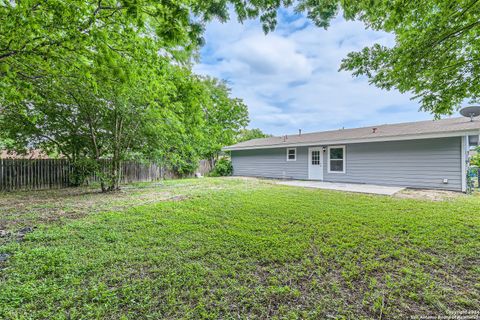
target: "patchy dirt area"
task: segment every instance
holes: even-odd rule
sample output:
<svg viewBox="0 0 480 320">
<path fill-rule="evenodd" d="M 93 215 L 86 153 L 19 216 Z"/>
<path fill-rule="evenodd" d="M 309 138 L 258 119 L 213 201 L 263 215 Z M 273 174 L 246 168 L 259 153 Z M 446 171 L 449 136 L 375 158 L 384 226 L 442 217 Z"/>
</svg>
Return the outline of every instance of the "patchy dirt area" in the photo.
<svg viewBox="0 0 480 320">
<path fill-rule="evenodd" d="M 459 192 L 441 190 L 423 189 L 406 189 L 394 194 L 394 197 L 408 199 L 424 200 L 437 201 L 444 201 L 453 200 L 461 197 L 465 197 L 466 194 Z"/>
<path fill-rule="evenodd" d="M 105 194 L 93 189 L 77 188 L 53 190 L 27 192 L 4 193 L 0 197 L 0 207 L 2 211 L 0 218 L 0 230 L 3 230 L 12 225 L 25 226 L 27 222 L 33 219 L 42 222 L 47 222 L 64 218 L 75 218 L 90 213 L 107 210 L 120 210 L 127 206 L 145 204 L 165 200 L 172 196 L 170 192 L 166 192 L 159 188 L 150 188 L 143 192 L 136 190 L 128 189 Z"/>
<path fill-rule="evenodd" d="M 60 223 L 66 219 L 77 219 L 93 213 L 108 211 L 121 211 L 131 207 L 145 205 L 165 201 L 180 201 L 193 197 L 200 196 L 213 190 L 218 190 L 227 188 L 238 183 L 238 179 L 227 179 L 219 178 L 206 181 L 199 179 L 170 180 L 151 183 L 143 183 L 126 185 L 119 191 L 108 193 L 101 193 L 99 188 L 87 187 L 48 190 L 24 191 L 0 193 L 0 245 L 13 240 L 21 240 L 26 233 L 33 231 L 39 224 L 48 223 Z M 243 184 L 247 187 L 264 183 L 258 180 L 253 179 Z"/>
<path fill-rule="evenodd" d="M 162 201 L 181 201 L 188 197 L 175 188 L 157 185 L 153 186 L 128 186 L 119 191 L 106 194 L 92 188 L 72 188 L 55 190 L 27 191 L 0 194 L 0 244 L 13 240 L 21 240 L 25 234 L 32 231 L 38 224 L 47 223 L 57 223 L 65 219 L 77 219 L 92 213 L 115 210 L 120 211 L 130 207 L 154 203 Z"/>
</svg>

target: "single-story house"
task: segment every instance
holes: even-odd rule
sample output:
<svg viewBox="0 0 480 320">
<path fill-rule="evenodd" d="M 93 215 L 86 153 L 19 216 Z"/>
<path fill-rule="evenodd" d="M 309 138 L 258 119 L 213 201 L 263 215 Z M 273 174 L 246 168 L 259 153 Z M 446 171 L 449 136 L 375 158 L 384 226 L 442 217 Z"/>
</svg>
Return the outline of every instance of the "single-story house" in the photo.
<svg viewBox="0 0 480 320">
<path fill-rule="evenodd" d="M 362 183 L 399 186 L 415 188 L 429 188 L 462 191 L 466 191 L 466 174 L 469 150 L 473 146 L 478 145 L 480 130 L 480 119 L 472 121 L 468 118 L 448 118 L 448 119 L 373 126 L 360 128 L 308 133 L 256 139 L 225 147 L 224 150 L 231 151 L 234 176 L 247 176 L 288 179 L 316 180 L 333 182 Z"/>
</svg>

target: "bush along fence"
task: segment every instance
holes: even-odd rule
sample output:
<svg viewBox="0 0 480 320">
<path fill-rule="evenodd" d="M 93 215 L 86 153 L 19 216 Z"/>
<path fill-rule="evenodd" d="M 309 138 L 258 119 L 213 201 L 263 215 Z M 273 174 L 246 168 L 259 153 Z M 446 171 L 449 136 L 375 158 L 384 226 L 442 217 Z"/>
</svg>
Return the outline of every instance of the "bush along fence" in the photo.
<svg viewBox="0 0 480 320">
<path fill-rule="evenodd" d="M 29 190 L 53 189 L 70 187 L 75 184 L 74 171 L 74 167 L 68 160 L 62 159 L 0 159 L 0 191 Z M 152 163 L 144 163 L 130 161 L 121 163 L 121 183 L 146 182 L 157 181 L 163 179 L 172 179 L 177 178 L 175 173 L 163 166 Z M 199 164 L 198 173 L 205 174 L 211 170 L 208 161 L 202 160 Z M 89 183 L 101 181 L 97 174 L 93 174 L 84 179 Z M 108 160 L 100 171 L 108 170 Z"/>
</svg>

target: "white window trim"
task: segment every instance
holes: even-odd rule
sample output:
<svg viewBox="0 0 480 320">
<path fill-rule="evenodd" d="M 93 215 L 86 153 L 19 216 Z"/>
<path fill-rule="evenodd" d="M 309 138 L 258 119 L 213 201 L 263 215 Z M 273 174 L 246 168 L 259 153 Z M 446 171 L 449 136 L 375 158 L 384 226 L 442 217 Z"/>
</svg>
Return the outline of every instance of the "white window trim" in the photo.
<svg viewBox="0 0 480 320">
<path fill-rule="evenodd" d="M 296 148 L 287 148 L 286 151 L 286 161 L 296 161 L 296 158 L 297 152 Z M 295 158 L 293 159 L 289 159 L 289 152 L 290 150 L 294 150 L 295 152 Z"/>
<path fill-rule="evenodd" d="M 327 157 L 328 169 L 328 173 L 329 173 L 336 174 L 334 173 L 345 174 L 346 172 L 346 150 L 345 145 L 338 145 L 336 146 L 328 146 L 327 151 Z M 333 171 L 331 170 L 330 157 L 330 149 L 343 149 L 343 171 Z"/>
</svg>

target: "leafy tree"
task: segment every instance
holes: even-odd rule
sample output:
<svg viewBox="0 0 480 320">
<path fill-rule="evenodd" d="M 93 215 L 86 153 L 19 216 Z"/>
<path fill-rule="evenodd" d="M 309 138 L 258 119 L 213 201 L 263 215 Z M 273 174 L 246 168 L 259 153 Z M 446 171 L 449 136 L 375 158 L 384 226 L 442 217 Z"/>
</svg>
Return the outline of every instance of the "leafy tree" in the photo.
<svg viewBox="0 0 480 320">
<path fill-rule="evenodd" d="M 198 152 L 193 146 L 200 140 L 201 128 L 203 121 L 203 111 L 200 103 L 203 87 L 187 68 L 173 65 L 168 57 L 159 57 L 155 51 L 143 51 L 141 63 L 130 56 L 106 50 L 105 56 L 97 55 L 86 64 L 81 65 L 81 72 L 73 72 L 72 67 L 79 71 L 79 65 L 71 66 L 60 61 L 54 61 L 61 73 L 47 74 L 33 80 L 30 95 L 21 100 L 5 101 L 2 123 L 6 129 L 5 134 L 13 138 L 18 149 L 27 146 L 34 146 L 49 151 L 57 150 L 73 162 L 80 164 L 79 176 L 84 176 L 83 168 L 90 167 L 102 175 L 102 191 L 108 191 L 118 189 L 120 177 L 119 173 L 120 163 L 133 156 L 145 159 L 169 161 L 177 159 L 184 159 L 184 163 L 177 167 L 184 171 L 188 162 L 198 164 L 189 155 L 197 159 Z M 111 168 L 106 172 L 101 169 L 107 159 L 111 160 Z M 112 59 L 104 64 L 103 59 Z"/>
<path fill-rule="evenodd" d="M 0 85 L 1 97 L 7 101 L 24 99 L 27 95 L 32 100 L 34 80 L 49 75 L 64 74 L 65 70 L 58 65 L 67 63 L 76 74 L 84 71 L 84 65 L 91 64 L 94 59 L 100 62 L 107 68 L 115 68 L 119 77 L 124 76 L 123 71 L 115 65 L 115 53 L 141 60 L 141 56 L 148 51 L 162 52 L 178 61 L 189 61 L 192 53 L 201 42 L 202 23 L 191 19 L 191 10 L 187 5 L 190 1 L 162 1 L 144 0 L 140 1 L 110 0 L 86 1 L 75 0 L 67 1 L 47 0 L 43 1 L 29 0 L 0 1 Z"/>
<path fill-rule="evenodd" d="M 191 74 L 189 64 L 202 40 L 201 35 L 203 22 L 217 16 L 222 20 L 222 11 L 206 2 L 188 1 L 133 1 L 101 0 L 89 2 L 75 0 L 66 2 L 25 0 L 21 1 L 0 1 L 0 104 L 2 111 L 0 122 L 7 138 L 12 138 L 15 148 L 38 147 L 50 152 L 59 152 L 73 162 L 105 174 L 102 180 L 102 191 L 118 189 L 120 162 L 132 157 L 160 160 L 170 163 L 181 172 L 191 171 L 200 153 L 198 145 L 205 141 L 203 137 L 205 129 L 204 108 L 208 108 L 212 97 L 207 97 L 205 85 Z M 110 159 L 112 164 L 107 172 L 100 169 L 106 159 Z"/>
<path fill-rule="evenodd" d="M 118 68 L 126 74 L 120 77 L 116 68 L 105 68 L 101 65 L 85 66 L 83 72 L 73 75 L 68 72 L 64 75 L 50 75 L 38 78 L 34 84 L 32 95 L 36 98 L 11 102 L 5 106 L 3 124 L 9 137 L 14 138 L 17 148 L 32 146 L 48 151 L 57 150 L 74 163 L 81 163 L 83 168 L 86 164 L 85 159 L 92 159 L 98 172 L 105 175 L 102 181 L 102 190 L 107 191 L 118 189 L 120 163 L 127 158 L 130 153 L 135 151 L 144 152 L 143 147 L 147 144 L 153 144 L 159 140 L 144 132 L 154 125 L 168 113 L 169 93 L 171 81 L 164 76 L 176 70 L 167 63 L 163 67 L 161 63 L 150 63 L 151 68 L 145 69 L 141 65 L 120 57 L 115 58 Z M 106 172 L 100 169 L 107 159 L 111 159 L 111 169 Z M 66 71 L 68 66 L 61 66 Z"/>
<path fill-rule="evenodd" d="M 277 22 L 277 11 L 280 6 L 293 6 L 297 12 L 304 12 L 317 26 L 327 28 L 332 20 L 341 12 L 347 20 L 362 20 L 368 28 L 394 33 L 396 42 L 392 48 L 376 44 L 359 52 L 350 53 L 342 62 L 341 69 L 352 71 L 355 76 L 367 76 L 372 84 L 385 89 L 395 88 L 403 92 L 411 92 L 420 100 L 423 109 L 438 115 L 451 113 L 461 103 L 468 99 L 472 104 L 480 101 L 480 46 L 478 32 L 480 25 L 480 3 L 475 0 L 462 0 L 375 2 L 364 0 L 319 0 L 275 1 L 271 0 L 246 2 L 237 0 L 203 1 L 188 0 L 180 1 L 134 1 L 100 0 L 96 2 L 74 0 L 66 2 L 25 0 L 25 1 L 0 1 L 0 88 L 3 96 L 17 97 L 28 91 L 31 78 L 55 71 L 50 64 L 43 65 L 47 59 L 65 59 L 68 53 L 75 52 L 77 56 L 90 55 L 93 48 L 103 47 L 125 53 L 145 48 L 136 41 L 148 35 L 161 50 L 183 61 L 187 61 L 201 40 L 203 22 L 215 18 L 223 21 L 229 18 L 228 9 L 232 4 L 239 21 L 259 16 L 265 31 L 273 30 Z M 68 62 L 75 65 L 82 59 L 75 59 Z"/>
<path fill-rule="evenodd" d="M 117 68 L 106 68 L 101 64 L 86 65 L 81 73 L 73 75 L 68 71 L 68 66 L 63 65 L 65 76 L 58 74 L 41 77 L 35 80 L 32 93 L 36 98 L 10 102 L 5 106 L 2 121 L 6 129 L 5 134 L 14 138 L 18 150 L 28 145 L 51 152 L 56 150 L 79 166 L 75 172 L 79 179 L 88 175 L 87 167 L 97 172 L 102 179 L 102 191 L 118 190 L 120 178 L 119 170 L 121 162 L 132 158 L 160 161 L 174 169 L 180 175 L 191 173 L 197 168 L 198 160 L 210 152 L 218 151 L 236 135 L 236 130 L 248 123 L 247 107 L 239 100 L 230 98 L 228 88 L 215 80 L 199 78 L 191 74 L 188 68 L 174 65 L 166 58 L 160 59 L 153 53 L 147 67 L 119 54 L 114 59 Z M 106 158 L 112 161 L 108 171 L 103 170 Z M 117 71 L 122 69 L 122 74 L 118 76 Z"/>
<path fill-rule="evenodd" d="M 0 151 L 4 149 L 8 149 L 8 148 L 11 143 L 11 141 L 6 139 L 1 139 L 0 137 Z"/>
<path fill-rule="evenodd" d="M 480 39 L 478 35 L 480 28 L 480 3 L 476 1 L 428 1 L 388 4 L 368 6 L 366 1 L 360 5 L 345 6 L 347 16 L 357 17 L 366 22 L 369 27 L 394 33 L 396 37 L 396 45 L 390 48 L 376 44 L 359 52 L 349 54 L 342 64 L 341 69 L 353 71 L 355 76 L 366 75 L 374 85 L 386 89 L 396 88 L 401 92 L 412 92 L 421 101 L 422 109 L 438 114 L 450 114 L 467 98 L 471 103 L 480 102 Z"/>
<path fill-rule="evenodd" d="M 213 168 L 223 146 L 233 144 L 239 131 L 248 124 L 248 109 L 241 99 L 233 98 L 229 89 L 224 82 L 208 77 L 199 77 L 195 76 L 188 82 L 183 84 L 179 89 L 183 98 L 199 112 L 194 123 L 187 123 L 183 129 L 179 128 L 169 133 L 171 135 L 182 131 L 181 140 L 177 143 L 169 143 L 168 152 L 163 155 L 165 160 L 178 175 L 184 175 L 192 173 L 196 170 L 200 159 L 208 159 Z M 167 139 L 171 142 L 172 138 Z"/>
<path fill-rule="evenodd" d="M 203 85 L 196 76 L 190 76 L 180 75 L 174 80 L 176 92 L 170 105 L 172 109 L 169 115 L 165 115 L 165 119 L 167 126 L 166 131 L 162 128 L 155 128 L 152 132 L 153 136 L 163 131 L 164 137 L 160 146 L 154 146 L 159 154 L 164 164 L 170 167 L 176 174 L 181 176 L 189 174 L 195 171 L 201 156 L 200 149 L 202 147 L 204 130 L 204 108 L 206 97 Z"/>
<path fill-rule="evenodd" d="M 204 87 L 204 97 L 203 108 L 205 125 L 204 126 L 204 140 L 202 144 L 200 152 L 204 158 L 209 159 L 212 167 L 214 167 L 220 153 L 222 147 L 235 143 L 236 137 L 241 129 L 247 125 L 249 121 L 248 116 L 248 109 L 241 99 L 231 97 L 231 92 L 224 82 L 213 78 L 204 77 L 199 79 Z"/>
<path fill-rule="evenodd" d="M 237 143 L 254 139 L 272 137 L 272 135 L 271 134 L 267 134 L 261 131 L 261 129 L 257 128 L 249 129 L 245 128 L 240 131 L 236 138 L 236 143 Z"/>
</svg>

